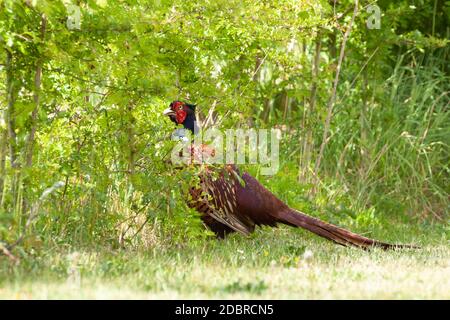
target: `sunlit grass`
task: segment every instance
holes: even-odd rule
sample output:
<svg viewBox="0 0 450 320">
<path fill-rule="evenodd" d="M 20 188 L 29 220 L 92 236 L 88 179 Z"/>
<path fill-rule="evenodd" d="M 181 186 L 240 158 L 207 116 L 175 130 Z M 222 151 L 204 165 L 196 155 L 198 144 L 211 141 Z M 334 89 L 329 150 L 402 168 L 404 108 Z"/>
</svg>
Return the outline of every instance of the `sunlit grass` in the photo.
<svg viewBox="0 0 450 320">
<path fill-rule="evenodd" d="M 436 239 L 424 245 L 423 249 L 385 252 L 377 249 L 369 252 L 341 247 L 317 238 L 308 233 L 287 228 L 275 229 L 263 229 L 249 239 L 236 235 L 222 241 L 212 240 L 200 244 L 181 247 L 163 247 L 135 250 L 102 250 L 98 252 L 85 250 L 69 251 L 53 251 L 44 253 L 34 260 L 23 261 L 20 266 L 10 270 L 6 262 L 1 264 L 0 299 L 115 299 L 177 299 L 181 298 L 198 299 L 230 299 L 234 298 L 263 299 L 393 299 L 450 299 L 450 251 L 445 239 Z"/>
</svg>

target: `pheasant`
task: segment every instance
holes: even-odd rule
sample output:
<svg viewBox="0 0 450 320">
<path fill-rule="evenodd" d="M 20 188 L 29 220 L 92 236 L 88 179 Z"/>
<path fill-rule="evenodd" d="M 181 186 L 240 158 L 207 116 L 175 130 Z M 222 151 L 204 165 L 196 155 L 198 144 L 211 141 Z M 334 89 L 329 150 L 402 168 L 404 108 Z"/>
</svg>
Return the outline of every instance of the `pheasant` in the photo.
<svg viewBox="0 0 450 320">
<path fill-rule="evenodd" d="M 383 249 L 390 249 L 406 247 L 410 248 L 416 246 L 397 244 L 391 244 L 368 238 L 310 216 L 290 207 L 278 198 L 247 172 L 240 173 L 239 168 L 232 164 L 225 164 L 221 168 L 205 165 L 199 176 L 199 185 L 190 187 L 188 205 L 198 211 L 204 224 L 220 238 L 225 237 L 228 233 L 237 232 L 247 236 L 254 231 L 256 226 L 267 226 L 276 227 L 279 223 L 302 228 L 314 233 L 319 236 L 344 246 L 353 246 L 365 249 L 373 247 L 379 247 Z M 185 128 L 193 133 L 196 125 L 195 106 L 181 101 L 173 101 L 163 114 L 169 117 L 172 122 Z M 214 152 L 204 145 L 198 147 L 191 143 L 190 150 L 195 157 L 195 153 Z"/>
</svg>

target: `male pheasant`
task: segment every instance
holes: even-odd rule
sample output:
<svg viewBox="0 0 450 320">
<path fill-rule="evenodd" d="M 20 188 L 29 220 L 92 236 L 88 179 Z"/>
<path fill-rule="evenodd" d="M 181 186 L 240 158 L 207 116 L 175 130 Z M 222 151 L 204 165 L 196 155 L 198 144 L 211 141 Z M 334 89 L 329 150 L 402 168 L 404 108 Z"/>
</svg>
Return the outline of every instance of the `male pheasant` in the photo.
<svg viewBox="0 0 450 320">
<path fill-rule="evenodd" d="M 307 215 L 288 206 L 267 189 L 247 172 L 241 173 L 235 165 L 227 164 L 220 168 L 209 166 L 205 166 L 200 174 L 199 185 L 190 188 L 190 198 L 187 204 L 202 214 L 201 218 L 206 226 L 210 228 L 217 236 L 223 238 L 227 233 L 236 232 L 247 235 L 254 231 L 255 227 L 264 225 L 274 227 L 279 223 L 306 229 L 322 237 L 344 246 L 354 246 L 366 249 L 376 246 L 385 249 L 405 247 L 415 247 L 410 245 L 399 245 L 382 242 L 356 234 L 342 228 Z M 163 114 L 169 117 L 174 123 L 182 125 L 193 133 L 196 123 L 195 106 L 181 101 L 173 101 Z M 208 152 L 208 147 L 204 145 L 198 147 L 192 144 L 190 149 L 193 155 L 199 152 Z"/>
</svg>

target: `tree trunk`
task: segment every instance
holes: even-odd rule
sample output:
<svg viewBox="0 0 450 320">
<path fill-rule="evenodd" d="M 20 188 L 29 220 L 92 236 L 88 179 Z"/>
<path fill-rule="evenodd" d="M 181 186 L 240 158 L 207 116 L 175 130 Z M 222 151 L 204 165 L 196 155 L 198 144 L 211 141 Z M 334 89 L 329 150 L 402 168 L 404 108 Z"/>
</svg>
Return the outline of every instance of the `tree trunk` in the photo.
<svg viewBox="0 0 450 320">
<path fill-rule="evenodd" d="M 283 96 L 282 103 L 281 107 L 282 106 L 284 110 L 283 111 L 283 121 L 285 125 L 289 113 L 290 99 L 288 94 L 287 91 L 285 91 Z"/>
<path fill-rule="evenodd" d="M 6 164 L 7 142 L 7 131 L 5 130 L 1 130 L 0 133 L 0 208 L 2 208 L 3 201 L 4 197 L 4 191 L 6 172 Z"/>
<path fill-rule="evenodd" d="M 264 106 L 263 117 L 263 121 L 265 124 L 269 120 L 269 116 L 271 111 L 271 100 L 268 98 L 264 98 Z"/>
<path fill-rule="evenodd" d="M 25 148 L 25 162 L 24 167 L 28 168 L 32 167 L 32 160 L 34 151 L 35 137 L 36 132 L 37 128 L 37 117 L 40 105 L 41 77 L 42 79 L 42 57 L 38 57 L 36 63 L 35 75 L 34 80 L 34 94 L 33 92 L 34 108 L 30 117 L 30 129 L 29 134 L 26 141 Z M 47 20 L 45 14 L 41 14 L 41 41 L 44 41 L 46 29 Z M 25 195 L 22 199 L 22 208 L 23 212 L 27 211 L 29 207 L 29 198 Z M 23 181 L 23 190 L 27 190 L 27 186 L 29 183 L 29 177 L 25 177 Z"/>
<path fill-rule="evenodd" d="M 258 98 L 258 88 L 257 86 L 259 82 L 260 76 L 260 70 L 261 66 L 264 61 L 259 55 L 256 55 L 255 60 L 255 67 L 252 80 L 254 81 L 256 85 L 255 86 L 256 90 L 255 91 L 255 101 L 259 101 Z M 250 122 L 249 124 L 252 128 L 254 125 L 255 121 L 257 117 L 257 113 L 256 112 L 257 108 L 253 109 L 255 110 L 250 118 Z"/>
<path fill-rule="evenodd" d="M 128 160 L 127 171 L 131 181 L 132 181 L 135 171 L 136 146 L 134 129 L 135 121 L 134 117 L 132 113 L 133 111 L 133 107 L 132 103 L 128 104 L 126 112 L 127 112 L 126 119 L 127 119 L 126 130 L 127 134 L 128 152 Z"/>
<path fill-rule="evenodd" d="M 319 153 L 316 160 L 314 170 L 314 177 L 316 181 L 315 186 L 313 190 L 313 194 L 315 193 L 318 182 L 318 174 L 321 162 L 324 152 L 326 146 L 328 142 L 328 135 L 330 128 L 331 121 L 333 114 L 333 109 L 335 104 L 337 88 L 339 80 L 340 72 L 345 55 L 345 51 L 346 43 L 350 34 L 352 27 L 358 12 L 359 1 L 355 0 L 355 4 L 353 14 L 346 31 L 343 37 L 342 43 L 340 49 L 339 59 L 337 65 L 335 78 L 333 84 L 332 92 L 327 106 L 327 114 L 324 126 L 322 141 L 320 146 Z"/>
<path fill-rule="evenodd" d="M 360 146 L 361 144 L 360 153 L 361 160 L 360 167 L 361 177 L 363 177 L 367 171 L 368 161 L 368 154 L 367 145 L 368 141 L 367 124 L 367 111 L 368 89 L 368 79 L 367 70 L 365 70 L 363 76 L 363 97 L 362 105 L 360 113 Z"/>
<path fill-rule="evenodd" d="M 5 111 L 5 119 L 7 127 L 7 143 L 9 146 L 9 151 L 10 167 L 12 171 L 10 183 L 10 190 L 12 198 L 12 203 L 11 212 L 17 212 L 18 197 L 19 191 L 20 169 L 20 165 L 18 157 L 18 150 L 16 130 L 16 116 L 15 103 L 17 91 L 14 80 L 13 73 L 13 56 L 11 52 L 7 50 L 6 55 L 6 79 L 7 101 L 7 107 Z M 4 189 L 3 192 L 7 192 Z"/>
<path fill-rule="evenodd" d="M 307 127 L 306 145 L 305 156 L 306 169 L 308 173 L 309 172 L 312 156 L 313 142 L 313 122 L 312 118 L 315 111 L 317 96 L 317 86 L 320 64 L 321 42 L 321 37 L 322 36 L 318 35 L 318 39 L 316 40 L 314 61 L 313 66 L 313 70 L 311 90 L 309 103 L 309 107 Z M 310 176 L 309 174 L 305 175 L 308 183 L 310 180 Z"/>
<path fill-rule="evenodd" d="M 333 62 L 336 61 L 337 57 L 336 42 L 336 32 L 334 29 L 333 31 L 329 33 L 329 38 L 328 49 L 331 59 Z"/>
<path fill-rule="evenodd" d="M 40 103 L 41 77 L 42 79 L 42 59 L 43 58 L 39 57 L 36 63 L 36 67 L 34 83 L 34 88 L 33 99 L 35 105 L 30 118 L 30 133 L 29 133 L 26 145 L 26 156 L 25 167 L 31 167 L 32 163 L 32 158 L 34 149 L 35 135 L 37 127 L 37 117 L 39 109 Z M 44 14 L 42 14 L 41 19 L 41 39 L 43 42 L 45 35 L 47 21 Z"/>
<path fill-rule="evenodd" d="M 16 90 L 14 84 L 12 66 L 12 54 L 7 50 L 6 61 L 6 77 L 7 99 L 7 104 L 6 115 L 5 119 L 7 123 L 8 140 L 10 149 L 10 164 L 13 169 L 17 168 L 19 164 L 17 157 L 17 141 L 15 119 L 15 102 Z"/>
</svg>

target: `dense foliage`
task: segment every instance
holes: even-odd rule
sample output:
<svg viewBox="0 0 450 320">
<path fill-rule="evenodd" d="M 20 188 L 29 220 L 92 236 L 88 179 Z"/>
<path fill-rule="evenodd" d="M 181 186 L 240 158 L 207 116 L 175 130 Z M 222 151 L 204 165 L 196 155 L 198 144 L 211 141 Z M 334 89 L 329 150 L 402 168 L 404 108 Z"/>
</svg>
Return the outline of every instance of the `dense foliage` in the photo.
<svg viewBox="0 0 450 320">
<path fill-rule="evenodd" d="M 450 2 L 441 0 L 377 1 L 381 12 L 380 29 L 369 29 L 366 25 L 372 14 L 366 10 L 371 1 L 277 1 L 230 0 L 204 1 L 128 0 L 31 1 L 1 0 L 0 7 L 0 246 L 22 255 L 45 246 L 98 244 L 112 246 L 140 245 L 153 246 L 167 242 L 179 244 L 209 236 L 202 228 L 195 213 L 186 207 L 183 198 L 196 169 L 176 170 L 166 163 L 173 144 L 169 138 L 174 125 L 160 115 L 171 100 L 180 99 L 197 103 L 201 121 L 209 115 L 220 128 L 255 127 L 278 127 L 283 129 L 280 172 L 272 177 L 257 177 L 290 205 L 314 215 L 326 215 L 329 219 L 362 227 L 396 218 L 447 220 L 449 177 L 449 36 Z M 258 166 L 247 166 L 251 172 L 258 176 Z"/>
</svg>

